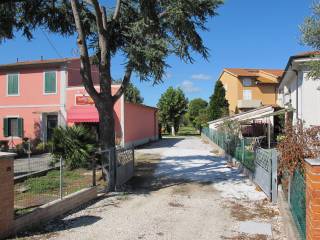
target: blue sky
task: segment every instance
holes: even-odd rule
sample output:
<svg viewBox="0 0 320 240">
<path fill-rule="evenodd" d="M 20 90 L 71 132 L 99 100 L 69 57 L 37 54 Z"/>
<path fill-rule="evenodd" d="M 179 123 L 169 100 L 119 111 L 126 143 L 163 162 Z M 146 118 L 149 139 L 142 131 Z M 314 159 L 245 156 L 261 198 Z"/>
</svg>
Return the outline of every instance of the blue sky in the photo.
<svg viewBox="0 0 320 240">
<path fill-rule="evenodd" d="M 313 0 L 226 0 L 224 5 L 218 11 L 220 15 L 208 21 L 209 32 L 200 33 L 210 51 L 209 61 L 204 60 L 195 54 L 196 64 L 184 64 L 174 57 L 170 57 L 167 62 L 172 66 L 168 70 L 167 78 L 163 84 L 153 86 L 149 82 L 140 83 L 136 77 L 132 80 L 140 90 L 145 100 L 145 104 L 155 106 L 162 93 L 170 86 L 182 88 L 189 99 L 200 97 L 208 100 L 212 93 L 214 84 L 223 68 L 230 67 L 261 68 L 284 68 L 289 57 L 295 53 L 308 50 L 308 48 L 299 44 L 299 26 L 303 21 L 305 17 L 311 14 L 311 7 Z M 75 37 L 65 38 L 55 35 L 46 33 L 58 51 L 59 56 L 50 45 L 43 31 L 37 31 L 33 40 L 29 42 L 18 36 L 13 40 L 6 41 L 0 45 L 0 64 L 15 62 L 18 57 L 20 61 L 40 59 L 42 55 L 45 58 L 74 57 L 74 53 L 77 48 L 75 42 Z M 112 74 L 115 79 L 121 78 L 123 71 L 121 59 L 117 58 L 112 62 Z"/>
</svg>

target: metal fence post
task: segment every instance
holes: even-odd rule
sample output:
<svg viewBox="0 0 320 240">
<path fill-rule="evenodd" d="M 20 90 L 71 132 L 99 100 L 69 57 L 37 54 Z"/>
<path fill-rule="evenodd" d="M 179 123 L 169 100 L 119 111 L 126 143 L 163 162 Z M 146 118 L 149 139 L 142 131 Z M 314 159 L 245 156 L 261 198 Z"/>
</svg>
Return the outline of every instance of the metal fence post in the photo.
<svg viewBox="0 0 320 240">
<path fill-rule="evenodd" d="M 28 143 L 28 153 L 27 151 L 28 155 L 28 170 L 30 174 L 31 172 L 31 148 L 30 144 L 31 146 L 30 140 L 29 138 Z"/>
<path fill-rule="evenodd" d="M 62 157 L 60 157 L 60 189 L 59 193 L 60 195 L 60 199 L 64 198 L 63 197 L 63 170 Z"/>
<path fill-rule="evenodd" d="M 92 185 L 95 186 L 96 186 L 96 158 L 94 157 L 92 161 L 93 176 L 92 181 Z"/>
<path fill-rule="evenodd" d="M 245 138 L 241 139 L 242 151 L 242 164 L 244 162 L 245 156 L 245 144 L 244 139 Z"/>
<path fill-rule="evenodd" d="M 114 148 L 110 148 L 109 155 L 109 170 L 110 174 L 109 185 L 109 191 L 113 191 L 115 190 L 116 170 L 116 149 Z"/>
<path fill-rule="evenodd" d="M 271 162 L 272 174 L 271 178 L 272 184 L 271 183 L 272 191 L 272 203 L 275 204 L 277 203 L 278 193 L 278 184 L 277 173 L 278 155 L 277 151 L 274 149 L 272 149 L 271 152 L 271 157 L 272 161 Z"/>
</svg>

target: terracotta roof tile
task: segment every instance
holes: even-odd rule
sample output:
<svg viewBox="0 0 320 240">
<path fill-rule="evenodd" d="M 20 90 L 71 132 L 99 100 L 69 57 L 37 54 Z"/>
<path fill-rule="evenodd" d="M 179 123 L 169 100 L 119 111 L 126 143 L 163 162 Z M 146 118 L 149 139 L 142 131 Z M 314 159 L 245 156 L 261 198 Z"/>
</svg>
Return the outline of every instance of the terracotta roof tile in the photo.
<svg viewBox="0 0 320 240">
<path fill-rule="evenodd" d="M 271 75 L 276 78 L 280 78 L 282 75 L 284 71 L 279 69 L 257 69 L 239 68 L 227 68 L 224 70 L 239 77 L 260 77 L 263 73 L 266 74 Z"/>
<path fill-rule="evenodd" d="M 6 64 L 1 64 L 0 66 L 0 70 L 2 69 L 6 69 L 22 67 L 35 66 L 39 65 L 56 64 L 58 65 L 63 64 L 69 61 L 76 60 L 80 59 L 78 58 L 62 58 L 60 59 L 53 59 L 41 60 L 23 61 L 14 63 Z"/>
<path fill-rule="evenodd" d="M 306 52 L 297 53 L 296 55 L 293 56 L 296 57 L 311 56 L 312 55 L 320 55 L 320 51 L 308 51 Z"/>
</svg>

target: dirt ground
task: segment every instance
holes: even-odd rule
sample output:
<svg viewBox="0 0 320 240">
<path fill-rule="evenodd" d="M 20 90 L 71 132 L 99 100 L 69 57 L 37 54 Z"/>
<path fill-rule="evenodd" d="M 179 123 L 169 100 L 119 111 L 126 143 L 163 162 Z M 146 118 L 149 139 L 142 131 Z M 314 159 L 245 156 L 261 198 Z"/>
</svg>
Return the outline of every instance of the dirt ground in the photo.
<svg viewBox="0 0 320 240">
<path fill-rule="evenodd" d="M 184 240 L 247 239 L 288 239 L 283 232 L 283 223 L 277 208 L 268 201 L 263 193 L 237 170 L 228 164 L 223 157 L 219 155 L 219 151 L 195 136 L 185 138 L 169 138 L 146 146 L 136 151 L 136 159 L 137 169 L 135 177 L 129 182 L 124 193 L 119 193 L 103 197 L 59 219 L 40 227 L 38 232 L 33 232 L 19 237 L 23 239 L 117 239 L 121 240 L 144 239 Z"/>
</svg>

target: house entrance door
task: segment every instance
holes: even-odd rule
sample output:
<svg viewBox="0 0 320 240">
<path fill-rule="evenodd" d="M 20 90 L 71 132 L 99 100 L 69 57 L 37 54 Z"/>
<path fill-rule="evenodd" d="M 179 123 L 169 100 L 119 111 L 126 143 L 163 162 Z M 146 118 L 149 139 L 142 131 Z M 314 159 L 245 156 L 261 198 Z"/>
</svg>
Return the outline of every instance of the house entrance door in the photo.
<svg viewBox="0 0 320 240">
<path fill-rule="evenodd" d="M 56 115 L 47 115 L 47 141 L 50 141 L 52 138 L 53 133 L 54 129 L 58 126 L 58 116 Z"/>
</svg>

